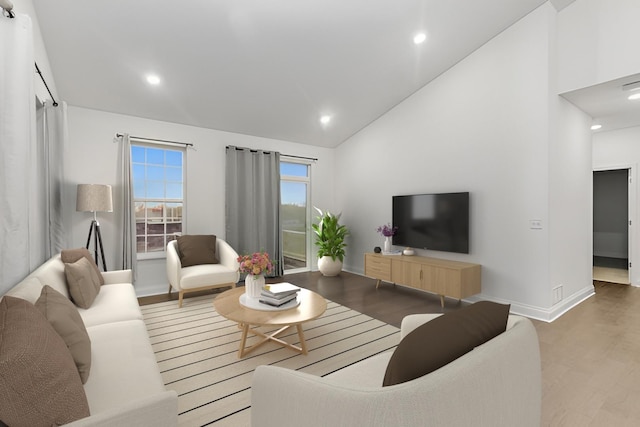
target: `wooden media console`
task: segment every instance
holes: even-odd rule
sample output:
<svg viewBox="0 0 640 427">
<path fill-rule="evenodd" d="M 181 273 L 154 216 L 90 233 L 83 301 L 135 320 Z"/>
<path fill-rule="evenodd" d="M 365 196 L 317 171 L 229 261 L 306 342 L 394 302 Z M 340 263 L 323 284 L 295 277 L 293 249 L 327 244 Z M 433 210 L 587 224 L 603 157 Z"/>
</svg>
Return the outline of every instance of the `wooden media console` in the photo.
<svg viewBox="0 0 640 427">
<path fill-rule="evenodd" d="M 373 253 L 365 253 L 365 275 L 377 279 L 376 289 L 382 281 L 406 286 L 434 293 L 440 296 L 442 306 L 444 307 L 444 296 L 460 299 L 477 294 L 481 292 L 481 265 L 470 263 L 418 256 L 392 255 L 385 255 Z"/>
</svg>

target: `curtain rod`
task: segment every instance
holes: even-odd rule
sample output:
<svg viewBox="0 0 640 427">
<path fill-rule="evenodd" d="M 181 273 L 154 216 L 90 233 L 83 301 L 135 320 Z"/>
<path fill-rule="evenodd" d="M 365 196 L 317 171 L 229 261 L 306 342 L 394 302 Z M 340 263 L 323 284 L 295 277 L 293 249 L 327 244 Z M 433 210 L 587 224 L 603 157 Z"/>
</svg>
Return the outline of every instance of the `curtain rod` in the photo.
<svg viewBox="0 0 640 427">
<path fill-rule="evenodd" d="M 55 99 L 43 75 L 38 66 L 37 62 L 34 61 L 36 71 L 38 74 L 51 98 L 54 107 L 57 107 L 59 105 Z M 12 19 L 15 18 L 15 14 L 12 9 L 13 9 L 13 3 L 9 0 L 0 0 L 0 7 L 8 14 L 8 18 Z"/>
<path fill-rule="evenodd" d="M 319 159 L 310 157 L 294 155 L 284 154 L 280 154 L 283 156 L 292 158 L 296 158 L 314 161 L 319 161 L 317 160 Z M 255 152 L 260 151 L 256 149 L 252 149 L 245 147 L 233 147 L 237 150 L 242 150 L 244 149 L 252 151 L 250 152 Z M 226 146 L 226 150 L 227 149 L 231 148 L 231 146 Z M 268 152 L 272 150 L 266 150 Z"/>
<path fill-rule="evenodd" d="M 36 70 L 45 86 L 52 100 L 54 108 L 55 107 L 59 106 L 58 105 L 50 89 L 49 88 L 47 83 L 44 77 L 37 64 L 38 63 L 34 61 Z"/>
<path fill-rule="evenodd" d="M 9 18 L 15 18 L 15 13 L 11 10 L 13 9 L 13 5 L 11 1 L 9 0 L 0 0 L 0 8 L 1 8 L 7 12 Z"/>
<path fill-rule="evenodd" d="M 130 138 L 140 140 L 149 141 L 153 142 L 153 141 L 165 143 L 172 144 L 182 145 L 190 147 L 194 147 L 195 146 L 191 143 L 179 142 L 175 141 L 165 140 L 153 138 L 147 138 L 135 136 L 130 135 Z M 121 133 L 116 133 L 116 137 L 122 137 L 125 135 Z"/>
</svg>

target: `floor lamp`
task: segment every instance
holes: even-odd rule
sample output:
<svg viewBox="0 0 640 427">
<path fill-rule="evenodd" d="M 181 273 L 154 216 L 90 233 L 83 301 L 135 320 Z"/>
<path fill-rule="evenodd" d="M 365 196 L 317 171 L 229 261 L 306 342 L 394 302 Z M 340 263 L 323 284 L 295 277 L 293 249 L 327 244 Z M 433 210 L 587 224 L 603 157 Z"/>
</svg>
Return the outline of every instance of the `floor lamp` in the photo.
<svg viewBox="0 0 640 427">
<path fill-rule="evenodd" d="M 94 255 L 95 261 L 99 269 L 99 261 L 98 254 L 100 253 L 103 269 L 107 271 L 99 223 L 97 219 L 97 212 L 113 212 L 111 185 L 89 184 L 78 184 L 77 189 L 77 200 L 76 211 L 81 212 L 93 212 L 93 219 L 90 226 L 86 247 L 88 250 L 91 240 L 92 233 L 94 237 Z"/>
</svg>

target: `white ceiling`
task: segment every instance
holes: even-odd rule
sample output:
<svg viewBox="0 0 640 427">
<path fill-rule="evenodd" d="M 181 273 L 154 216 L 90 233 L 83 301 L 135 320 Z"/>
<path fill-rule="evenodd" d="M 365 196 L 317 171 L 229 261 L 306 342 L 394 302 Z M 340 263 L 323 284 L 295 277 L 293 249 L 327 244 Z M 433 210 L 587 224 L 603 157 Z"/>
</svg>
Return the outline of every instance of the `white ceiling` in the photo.
<svg viewBox="0 0 640 427">
<path fill-rule="evenodd" d="M 171 2 L 146 0 L 101 2 L 73 0 L 33 0 L 58 91 L 57 97 L 72 105 L 177 123 L 328 147 L 335 147 L 521 18 L 546 1 L 539 0 L 190 0 Z M 153 88 L 145 82 L 145 73 L 159 74 L 163 83 Z M 427 31 L 427 42 L 416 46 L 411 39 L 419 31 Z M 326 127 L 319 123 L 320 115 L 332 115 L 332 120 Z M 558 10 L 568 5 L 572 0 L 552 0 Z"/>
<path fill-rule="evenodd" d="M 640 73 L 597 85 L 563 94 L 564 97 L 591 116 L 594 124 L 599 124 L 603 127 L 595 132 L 601 132 L 634 126 L 640 126 L 640 100 L 629 100 L 628 98 L 631 93 L 640 93 L 640 83 L 638 89 L 631 91 L 623 89 L 623 85 L 640 82 Z"/>
</svg>

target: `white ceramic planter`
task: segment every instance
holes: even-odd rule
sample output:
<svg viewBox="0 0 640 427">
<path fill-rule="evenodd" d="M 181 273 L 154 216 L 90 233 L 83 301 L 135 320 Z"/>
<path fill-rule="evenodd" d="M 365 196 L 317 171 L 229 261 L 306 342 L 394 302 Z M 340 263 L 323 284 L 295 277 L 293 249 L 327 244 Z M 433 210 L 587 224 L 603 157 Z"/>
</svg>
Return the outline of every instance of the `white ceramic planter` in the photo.
<svg viewBox="0 0 640 427">
<path fill-rule="evenodd" d="M 318 267 L 320 272 L 325 276 L 336 276 L 341 272 L 343 264 L 337 257 L 335 261 L 329 256 L 324 256 L 318 259 Z"/>
<path fill-rule="evenodd" d="M 385 239 L 383 247 L 385 252 L 390 252 L 392 249 L 392 240 L 391 236 L 386 236 Z"/>
<path fill-rule="evenodd" d="M 265 284 L 265 279 L 262 274 L 257 276 L 251 275 L 253 274 L 248 274 L 245 279 L 245 292 L 247 295 L 247 297 L 254 298 L 259 298 L 262 289 Z"/>
</svg>

